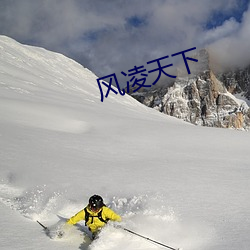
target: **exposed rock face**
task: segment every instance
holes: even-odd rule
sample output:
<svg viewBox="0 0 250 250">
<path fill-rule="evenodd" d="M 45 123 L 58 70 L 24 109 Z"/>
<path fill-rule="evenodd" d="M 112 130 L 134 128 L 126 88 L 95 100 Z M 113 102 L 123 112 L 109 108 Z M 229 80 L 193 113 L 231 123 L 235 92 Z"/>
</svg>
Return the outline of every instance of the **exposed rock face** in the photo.
<svg viewBox="0 0 250 250">
<path fill-rule="evenodd" d="M 249 86 L 249 74 L 241 72 L 245 80 L 239 77 L 234 82 L 232 75 L 228 74 L 221 75 L 221 79 L 227 80 L 225 83 L 219 80 L 214 74 L 209 65 L 209 58 L 207 50 L 201 50 L 197 56 L 199 62 L 198 67 L 191 69 L 192 77 L 178 77 L 171 87 L 154 89 L 131 95 L 136 99 L 146 105 L 166 114 L 179 118 L 197 125 L 228 128 L 242 129 L 246 129 L 250 128 L 250 110 L 246 102 L 235 97 L 231 94 L 239 91 L 243 92 L 243 86 Z M 244 91 L 246 97 L 248 92 Z"/>
<path fill-rule="evenodd" d="M 232 70 L 222 73 L 223 74 L 218 74 L 218 79 L 224 83 L 230 93 L 236 94 L 237 93 L 242 93 L 249 101 L 250 99 L 250 66 L 249 66 L 244 69 L 240 69 Z"/>
</svg>

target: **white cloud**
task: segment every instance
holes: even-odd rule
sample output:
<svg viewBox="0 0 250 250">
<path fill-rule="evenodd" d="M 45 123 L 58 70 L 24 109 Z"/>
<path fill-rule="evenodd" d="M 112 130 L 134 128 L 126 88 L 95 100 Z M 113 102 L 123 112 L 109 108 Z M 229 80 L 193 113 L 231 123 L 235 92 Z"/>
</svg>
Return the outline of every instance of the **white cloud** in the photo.
<svg viewBox="0 0 250 250">
<path fill-rule="evenodd" d="M 237 34 L 243 45 L 249 37 L 249 19 L 246 14 L 241 25 L 232 18 L 226 21 L 220 26 L 208 31 L 203 28 L 211 18 L 215 10 L 230 14 L 237 6 L 237 0 L 199 0 L 160 0 L 156 1 L 144 0 L 114 0 L 74 0 L 70 1 L 64 0 L 51 0 L 37 1 L 29 0 L 15 1 L 1 0 L 0 5 L 0 33 L 8 35 L 20 41 L 34 43 L 52 50 L 61 52 L 80 61 L 99 75 L 105 75 L 123 70 L 127 70 L 137 65 L 146 64 L 147 61 L 193 47 L 202 47 L 213 42 L 214 48 L 231 47 L 235 39 L 231 34 Z M 128 20 L 136 16 L 145 21 L 143 26 L 129 26 Z M 242 47 L 246 48 L 247 44 Z"/>
<path fill-rule="evenodd" d="M 216 61 L 220 64 L 227 66 L 243 66 L 250 63 L 250 57 L 248 52 L 250 51 L 250 7 L 244 14 L 243 18 L 241 23 L 236 24 L 237 28 L 233 29 L 231 33 L 221 39 L 216 40 L 215 42 L 210 45 L 210 49 L 214 56 Z"/>
<path fill-rule="evenodd" d="M 212 29 L 203 32 L 205 33 L 200 36 L 200 43 L 203 44 L 209 44 L 213 42 L 229 36 L 233 33 L 233 34 L 238 31 L 240 24 L 234 19 L 236 18 L 230 18 L 230 19 L 225 21 L 222 25 Z"/>
</svg>

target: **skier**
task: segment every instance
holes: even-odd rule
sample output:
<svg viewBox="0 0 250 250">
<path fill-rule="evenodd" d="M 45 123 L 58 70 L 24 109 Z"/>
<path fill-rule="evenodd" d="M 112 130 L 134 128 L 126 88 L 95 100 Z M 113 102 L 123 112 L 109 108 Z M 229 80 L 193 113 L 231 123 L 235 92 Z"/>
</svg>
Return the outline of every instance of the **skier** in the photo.
<svg viewBox="0 0 250 250">
<path fill-rule="evenodd" d="M 75 224 L 81 220 L 85 220 L 85 224 L 89 229 L 92 233 L 92 238 L 94 239 L 97 235 L 101 228 L 105 226 L 106 223 L 110 220 L 119 222 L 121 221 L 121 217 L 112 210 L 110 208 L 106 207 L 101 196 L 97 195 L 94 195 L 89 198 L 89 203 L 86 207 L 70 218 L 67 222 L 67 224 L 71 225 Z"/>
</svg>

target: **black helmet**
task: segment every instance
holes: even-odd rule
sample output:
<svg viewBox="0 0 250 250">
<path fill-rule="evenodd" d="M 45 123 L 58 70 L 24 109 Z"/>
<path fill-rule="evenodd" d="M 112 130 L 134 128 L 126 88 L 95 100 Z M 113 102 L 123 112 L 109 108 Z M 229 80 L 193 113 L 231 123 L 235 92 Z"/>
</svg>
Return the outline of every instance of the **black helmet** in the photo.
<svg viewBox="0 0 250 250">
<path fill-rule="evenodd" d="M 104 206 L 103 200 L 101 196 L 97 195 L 94 195 L 90 197 L 89 201 L 89 205 L 92 210 L 98 210 Z"/>
</svg>

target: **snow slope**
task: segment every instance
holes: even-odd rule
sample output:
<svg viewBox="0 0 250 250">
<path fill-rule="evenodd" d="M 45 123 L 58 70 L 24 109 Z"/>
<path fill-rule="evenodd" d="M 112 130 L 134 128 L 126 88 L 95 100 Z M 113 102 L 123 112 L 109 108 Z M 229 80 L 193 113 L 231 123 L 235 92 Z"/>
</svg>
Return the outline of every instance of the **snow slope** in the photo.
<svg viewBox="0 0 250 250">
<path fill-rule="evenodd" d="M 57 215 L 67 218 L 79 211 L 87 204 L 89 196 L 96 193 L 102 195 L 107 205 L 113 209 L 123 217 L 123 226 L 138 233 L 173 247 L 180 247 L 186 250 L 209 250 L 216 249 L 225 250 L 250 250 L 250 200 L 250 181 L 249 150 L 250 136 L 248 132 L 199 127 L 188 124 L 143 106 L 130 97 L 111 94 L 108 98 L 101 102 L 95 75 L 75 62 L 61 55 L 39 48 L 22 45 L 7 37 L 0 36 L 0 191 L 1 230 L 0 249 L 47 249 L 134 250 L 141 249 L 146 250 L 163 249 L 157 245 L 109 225 L 102 232 L 99 239 L 91 244 L 84 234 L 85 229 L 82 223 L 69 229 L 63 239 L 51 239 L 45 235 L 41 227 L 36 223 L 36 219 L 53 228 L 59 220 Z"/>
</svg>

